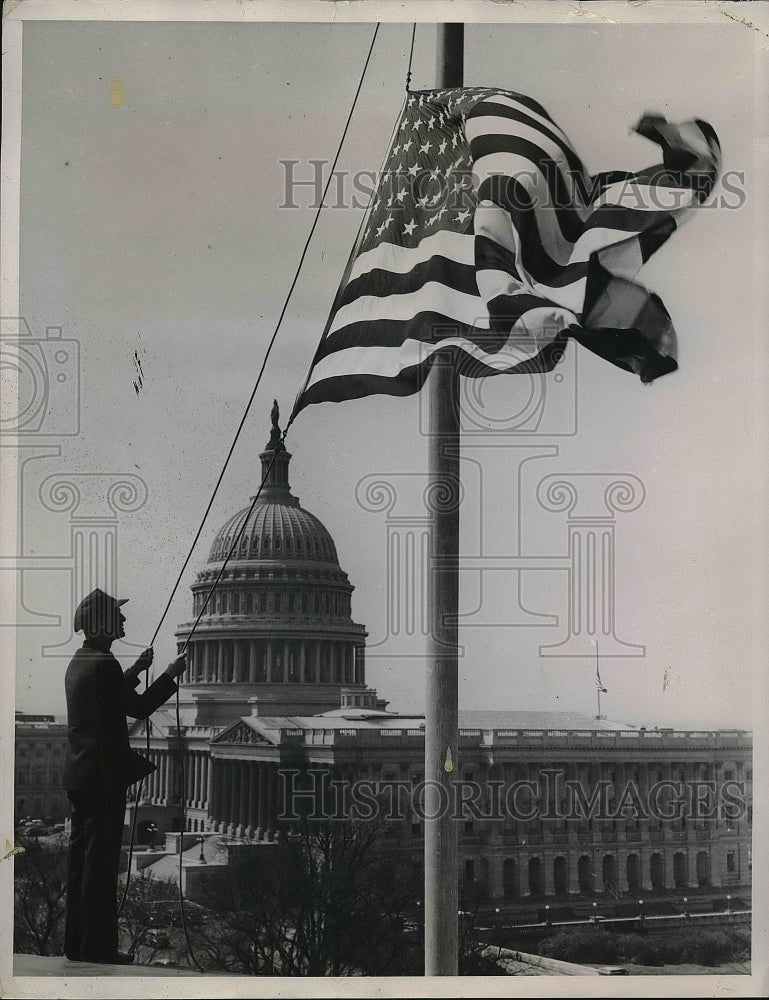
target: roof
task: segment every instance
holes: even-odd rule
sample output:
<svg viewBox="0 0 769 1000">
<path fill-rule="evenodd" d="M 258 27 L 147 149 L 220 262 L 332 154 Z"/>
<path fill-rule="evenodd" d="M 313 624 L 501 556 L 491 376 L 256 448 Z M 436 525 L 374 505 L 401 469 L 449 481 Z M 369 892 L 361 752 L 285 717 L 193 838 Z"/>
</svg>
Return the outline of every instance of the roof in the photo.
<svg viewBox="0 0 769 1000">
<path fill-rule="evenodd" d="M 351 708 L 313 716 L 243 717 L 224 729 L 216 739 L 227 742 L 227 733 L 236 726 L 245 724 L 256 733 L 267 734 L 286 729 L 305 730 L 364 729 L 419 729 L 425 726 L 424 715 L 403 715 Z M 637 730 L 638 726 L 591 717 L 579 713 L 555 712 L 499 711 L 459 711 L 459 729 L 504 730 Z"/>
<path fill-rule="evenodd" d="M 477 711 L 459 711 L 459 720 L 461 728 L 494 729 L 522 729 L 543 730 L 558 729 L 581 730 L 636 730 L 638 726 L 623 722 L 600 719 L 581 713 L 550 711 L 511 711 L 489 710 Z"/>
<path fill-rule="evenodd" d="M 510 711 L 459 711 L 459 727 L 465 729 L 586 729 L 617 730 L 638 729 L 635 725 L 598 719 L 581 713 Z M 346 711 L 342 709 L 316 716 L 300 716 L 262 717 L 245 719 L 261 728 L 276 729 L 283 728 L 314 729 L 347 728 L 353 720 L 358 728 L 418 728 L 425 725 L 424 715 L 410 714 L 404 715 L 352 708 Z"/>
</svg>

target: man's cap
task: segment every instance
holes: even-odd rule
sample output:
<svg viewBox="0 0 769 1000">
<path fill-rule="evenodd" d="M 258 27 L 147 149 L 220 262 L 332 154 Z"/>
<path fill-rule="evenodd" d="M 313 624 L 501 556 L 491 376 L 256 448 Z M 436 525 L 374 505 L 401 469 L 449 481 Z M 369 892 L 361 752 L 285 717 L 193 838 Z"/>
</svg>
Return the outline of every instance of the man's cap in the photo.
<svg viewBox="0 0 769 1000">
<path fill-rule="evenodd" d="M 97 587 L 81 601 L 75 612 L 73 626 L 75 632 L 83 631 L 85 625 L 94 613 L 105 615 L 113 612 L 115 608 L 124 605 L 128 599 L 117 599 L 109 595 Z"/>
</svg>

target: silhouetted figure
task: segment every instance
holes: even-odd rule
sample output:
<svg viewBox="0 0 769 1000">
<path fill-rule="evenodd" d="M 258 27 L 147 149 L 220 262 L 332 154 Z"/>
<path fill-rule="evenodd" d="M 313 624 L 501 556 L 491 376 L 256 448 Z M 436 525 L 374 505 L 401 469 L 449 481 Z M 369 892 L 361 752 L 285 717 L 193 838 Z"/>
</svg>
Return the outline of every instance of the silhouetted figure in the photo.
<svg viewBox="0 0 769 1000">
<path fill-rule="evenodd" d="M 126 600 L 117 600 L 97 588 L 82 601 L 75 612 L 74 630 L 83 632 L 86 639 L 69 664 L 65 680 L 68 716 L 68 743 L 62 780 L 72 807 L 72 824 L 68 856 L 65 954 L 69 959 L 93 962 L 127 964 L 133 958 L 118 951 L 117 886 L 127 787 L 156 769 L 154 764 L 130 748 L 126 717 L 147 718 L 177 690 L 176 680 L 187 668 L 184 656 L 177 657 L 142 695 L 135 692 L 141 672 L 150 669 L 154 651 L 148 647 L 125 673 L 109 649 L 115 640 L 124 637 L 124 617 L 120 609 Z"/>
</svg>

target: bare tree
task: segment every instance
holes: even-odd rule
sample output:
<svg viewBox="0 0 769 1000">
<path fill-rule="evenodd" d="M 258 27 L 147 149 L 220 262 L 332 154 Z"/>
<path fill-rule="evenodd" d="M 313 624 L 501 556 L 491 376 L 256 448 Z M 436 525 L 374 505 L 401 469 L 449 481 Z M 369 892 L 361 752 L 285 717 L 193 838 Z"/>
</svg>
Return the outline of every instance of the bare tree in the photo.
<svg viewBox="0 0 769 1000">
<path fill-rule="evenodd" d="M 14 952 L 43 955 L 59 955 L 63 954 L 66 889 L 67 842 L 65 837 L 58 837 L 53 840 L 47 839 L 41 842 L 33 838 L 22 839 L 23 850 L 14 856 Z"/>
<path fill-rule="evenodd" d="M 126 896 L 119 917 L 119 927 L 122 939 L 121 944 L 128 953 L 134 954 L 139 946 L 147 944 L 150 930 L 153 924 L 153 916 L 156 912 L 158 903 L 168 903 L 172 905 L 177 897 L 178 888 L 174 882 L 158 879 L 145 871 L 131 876 Z M 122 899 L 122 886 L 118 895 Z"/>
<path fill-rule="evenodd" d="M 281 845 L 268 848 L 261 846 L 246 847 L 231 856 L 229 865 L 208 884 L 207 901 L 215 916 L 193 934 L 195 952 L 209 967 L 250 974 L 290 976 L 340 976 L 358 973 L 375 974 L 403 974 L 403 957 L 409 946 L 406 930 L 406 913 L 415 900 L 416 888 L 400 875 L 397 848 L 376 823 L 340 820 L 323 823 L 306 823 Z"/>
</svg>

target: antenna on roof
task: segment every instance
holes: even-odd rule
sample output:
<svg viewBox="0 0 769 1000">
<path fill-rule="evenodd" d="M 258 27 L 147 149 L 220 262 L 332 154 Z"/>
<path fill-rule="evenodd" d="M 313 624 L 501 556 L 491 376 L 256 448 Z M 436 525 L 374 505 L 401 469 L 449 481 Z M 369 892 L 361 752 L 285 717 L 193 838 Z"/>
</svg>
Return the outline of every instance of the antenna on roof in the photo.
<svg viewBox="0 0 769 1000">
<path fill-rule="evenodd" d="M 597 640 L 590 640 L 594 643 L 596 650 L 596 672 L 595 677 L 597 700 L 597 715 L 594 717 L 598 720 L 606 719 L 606 716 L 601 714 L 601 693 L 607 693 L 607 689 L 603 685 L 600 675 L 599 666 L 599 650 Z"/>
</svg>

